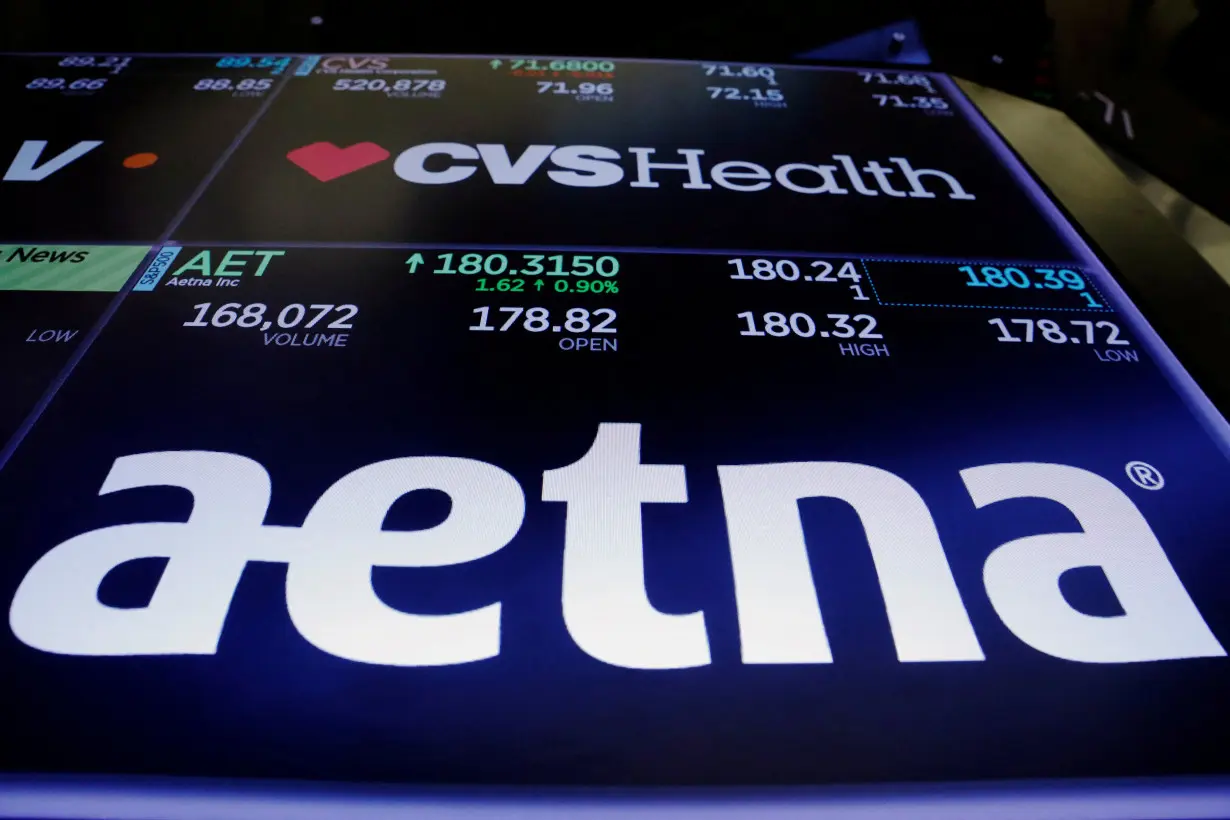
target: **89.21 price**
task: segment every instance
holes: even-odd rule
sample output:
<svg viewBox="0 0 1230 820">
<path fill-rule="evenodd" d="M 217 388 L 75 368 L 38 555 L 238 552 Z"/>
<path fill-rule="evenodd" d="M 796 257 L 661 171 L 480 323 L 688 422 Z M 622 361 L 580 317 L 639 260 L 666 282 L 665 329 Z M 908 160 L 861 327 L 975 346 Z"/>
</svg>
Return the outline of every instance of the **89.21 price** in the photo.
<svg viewBox="0 0 1230 820">
<path fill-rule="evenodd" d="M 268 306 L 263 303 L 226 303 L 214 308 L 212 303 L 202 303 L 193 306 L 196 313 L 194 318 L 183 323 L 183 327 L 210 327 L 223 328 L 233 325 L 243 328 L 258 328 L 263 331 L 275 326 L 281 329 L 314 328 L 332 314 L 332 319 L 322 327 L 347 330 L 353 328 L 352 320 L 359 313 L 356 305 L 313 304 L 307 305 L 293 303 L 283 308 L 272 318 L 267 318 Z"/>
</svg>

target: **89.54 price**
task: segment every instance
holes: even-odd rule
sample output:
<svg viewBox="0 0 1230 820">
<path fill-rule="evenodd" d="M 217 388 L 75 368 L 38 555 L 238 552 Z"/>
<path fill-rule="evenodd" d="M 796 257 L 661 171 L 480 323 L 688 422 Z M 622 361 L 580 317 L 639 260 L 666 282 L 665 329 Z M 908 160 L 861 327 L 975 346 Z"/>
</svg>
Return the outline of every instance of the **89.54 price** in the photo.
<svg viewBox="0 0 1230 820">
<path fill-rule="evenodd" d="M 272 319 L 267 305 L 263 303 L 226 303 L 214 308 L 212 303 L 202 303 L 193 306 L 196 311 L 194 319 L 182 323 L 184 327 L 212 327 L 223 328 L 233 325 L 243 328 L 258 328 L 263 331 L 275 326 L 282 329 L 314 328 L 327 318 L 332 318 L 323 326 L 332 329 L 353 329 L 352 321 L 359 309 L 354 305 L 314 304 L 306 305 L 294 303 L 282 308 Z"/>
</svg>

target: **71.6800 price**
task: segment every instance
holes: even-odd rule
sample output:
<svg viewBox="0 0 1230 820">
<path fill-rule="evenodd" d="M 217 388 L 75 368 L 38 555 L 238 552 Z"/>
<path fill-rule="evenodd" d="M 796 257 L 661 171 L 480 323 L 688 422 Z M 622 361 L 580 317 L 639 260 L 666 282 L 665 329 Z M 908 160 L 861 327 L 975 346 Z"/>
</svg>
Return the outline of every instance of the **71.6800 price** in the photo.
<svg viewBox="0 0 1230 820">
<path fill-rule="evenodd" d="M 197 313 L 193 319 L 183 323 L 183 327 L 227 327 L 233 325 L 244 328 L 259 327 L 263 331 L 275 326 L 284 329 L 315 327 L 331 314 L 335 314 L 325 327 L 332 329 L 353 329 L 351 320 L 359 313 L 356 305 L 312 304 L 306 305 L 294 303 L 282 308 L 273 319 L 266 319 L 268 307 L 263 303 L 225 303 L 214 309 L 212 303 L 202 303 L 193 306 Z"/>
</svg>

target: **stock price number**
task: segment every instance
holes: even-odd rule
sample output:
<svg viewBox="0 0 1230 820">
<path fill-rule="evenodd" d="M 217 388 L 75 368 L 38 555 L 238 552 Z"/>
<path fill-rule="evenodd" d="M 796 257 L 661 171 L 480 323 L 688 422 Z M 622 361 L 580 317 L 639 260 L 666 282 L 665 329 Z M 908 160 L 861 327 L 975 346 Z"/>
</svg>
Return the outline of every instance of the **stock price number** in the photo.
<svg viewBox="0 0 1230 820">
<path fill-rule="evenodd" d="M 446 79 L 400 79 L 391 82 L 381 78 L 370 78 L 346 79 L 337 79 L 332 87 L 334 91 L 368 91 L 402 93 L 417 95 L 440 94 L 446 87 Z"/>
<path fill-rule="evenodd" d="M 707 86 L 706 88 L 710 95 L 710 99 L 720 99 L 738 101 L 751 101 L 757 105 L 764 104 L 763 107 L 785 107 L 784 94 L 780 89 L 763 89 L 753 88 L 744 90 L 734 87 Z"/>
<path fill-rule="evenodd" d="M 498 307 L 497 324 L 491 323 L 492 307 L 484 306 L 471 311 L 478 316 L 477 322 L 468 328 L 472 331 L 493 331 L 504 332 L 520 329 L 535 333 L 547 331 L 578 334 L 585 333 L 615 333 L 616 310 L 601 308 L 591 311 L 584 308 L 573 308 L 563 311 L 563 321 L 559 320 L 560 310 L 554 314 L 546 307 Z"/>
<path fill-rule="evenodd" d="M 105 57 L 85 56 L 67 56 L 60 60 L 59 67 L 70 67 L 110 69 L 113 76 L 121 72 L 131 61 L 130 57 L 109 56 Z"/>
<path fill-rule="evenodd" d="M 775 71 L 772 67 L 747 65 L 741 66 L 733 66 L 726 64 L 702 64 L 702 68 L 706 76 L 711 76 L 731 78 L 742 78 L 746 79 L 761 78 L 766 80 L 768 84 L 776 86 Z"/>
<path fill-rule="evenodd" d="M 1000 331 L 996 341 L 1010 343 L 1045 341 L 1054 344 L 1081 344 L 1130 345 L 1130 341 L 1119 337 L 1120 328 L 1111 321 L 1069 320 L 1063 322 L 1047 319 L 1011 319 L 1006 322 L 1000 318 L 993 318 L 987 322 Z M 1014 335 L 1008 325 L 1012 325 L 1020 332 L 1020 336 Z"/>
<path fill-rule="evenodd" d="M 259 92 L 268 91 L 272 86 L 274 81 L 270 79 L 244 79 L 236 81 L 225 78 L 212 79 L 206 78 L 198 81 L 194 86 L 194 90 L 201 91 Z"/>
<path fill-rule="evenodd" d="M 1067 269 L 1053 269 L 1031 268 L 1029 272 L 1015 267 L 1003 267 L 984 266 L 976 269 L 972 266 L 962 266 L 957 269 L 967 276 L 966 286 L 975 287 L 1061 290 L 1068 289 L 1076 291 L 1085 300 L 1087 307 L 1095 309 L 1105 308 L 1088 291 L 1086 281 L 1078 272 Z"/>
<path fill-rule="evenodd" d="M 183 327 L 212 327 L 223 328 L 233 325 L 243 328 L 258 328 L 263 331 L 275 326 L 282 329 L 313 328 L 332 314 L 333 319 L 323 326 L 332 329 L 353 329 L 352 321 L 358 312 L 357 306 L 350 304 L 290 304 L 280 310 L 274 319 L 266 319 L 268 308 L 264 303 L 226 303 L 214 308 L 211 302 L 193 305 L 196 314 L 194 318 L 183 323 Z"/>
<path fill-rule="evenodd" d="M 601 61 L 572 59 L 568 60 L 559 59 L 542 62 L 534 58 L 521 58 L 511 60 L 509 71 L 539 71 L 596 72 L 609 73 L 615 71 L 615 63 L 605 60 Z M 502 61 L 495 60 L 491 62 L 492 68 L 498 68 Z"/>
<path fill-rule="evenodd" d="M 36 78 L 26 85 L 26 89 L 38 90 L 96 91 L 104 87 L 107 82 L 107 78 L 82 78 L 70 81 L 64 78 Z"/>
<path fill-rule="evenodd" d="M 928 109 L 940 111 L 946 111 L 950 109 L 950 105 L 944 98 L 936 96 L 912 96 L 908 102 L 899 95 L 891 94 L 871 94 L 873 98 L 877 100 L 880 107 L 890 106 L 896 108 L 919 109 Z"/>
<path fill-rule="evenodd" d="M 826 314 L 819 324 L 808 314 L 799 312 L 787 315 L 779 312 L 766 312 L 758 316 L 752 311 L 737 313 L 736 317 L 744 322 L 744 329 L 740 330 L 740 336 L 758 336 L 782 337 L 795 336 L 805 338 L 813 337 L 846 339 L 850 338 L 873 339 L 882 339 L 883 335 L 876 332 L 877 323 L 875 318 L 865 314 L 852 315 L 844 314 Z"/>
<path fill-rule="evenodd" d="M 854 261 L 846 260 L 837 268 L 834 264 L 824 260 L 815 260 L 808 263 L 808 272 L 805 276 L 797 263 L 786 259 L 774 261 L 766 259 L 745 260 L 741 259 L 730 259 L 727 263 L 735 268 L 735 272 L 730 275 L 730 279 L 750 281 L 769 281 L 776 280 L 841 284 L 840 280 L 847 280 L 853 283 L 848 288 L 855 293 L 854 301 L 869 301 L 859 284 L 863 276 L 857 272 Z M 750 272 L 746 263 L 750 262 Z"/>
<path fill-rule="evenodd" d="M 615 93 L 613 84 L 608 82 L 604 83 L 581 82 L 577 84 L 575 88 L 569 86 L 565 81 L 537 81 L 538 94 L 544 94 L 548 93 L 560 95 L 601 96 L 611 96 Z"/>
<path fill-rule="evenodd" d="M 215 67 L 220 68 L 231 68 L 274 69 L 272 73 L 279 74 L 290 64 L 292 58 L 288 56 L 266 56 L 262 57 L 244 56 L 226 56 L 218 60 Z"/>
<path fill-rule="evenodd" d="M 930 77 L 924 74 L 910 73 L 898 73 L 894 74 L 887 72 L 859 71 L 858 73 L 865 84 L 901 86 L 915 86 L 924 88 L 934 95 L 935 90 Z"/>
<path fill-rule="evenodd" d="M 618 274 L 620 266 L 615 256 L 521 254 L 511 260 L 508 255 L 497 253 L 490 254 L 472 253 L 460 255 L 451 252 L 437 253 L 433 274 L 494 275 L 506 275 L 588 276 L 595 273 L 602 277 L 612 277 Z M 412 275 L 426 261 L 423 254 L 415 253 L 404 261 Z"/>
</svg>

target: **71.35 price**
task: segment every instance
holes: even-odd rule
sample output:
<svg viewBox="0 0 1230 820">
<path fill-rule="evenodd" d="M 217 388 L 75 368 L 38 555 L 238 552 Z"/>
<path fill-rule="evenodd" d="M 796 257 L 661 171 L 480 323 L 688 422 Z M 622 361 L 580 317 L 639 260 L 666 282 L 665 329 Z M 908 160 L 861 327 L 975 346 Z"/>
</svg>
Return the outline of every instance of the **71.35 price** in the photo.
<svg viewBox="0 0 1230 820">
<path fill-rule="evenodd" d="M 873 98 L 878 100 L 880 107 L 885 107 L 891 103 L 891 107 L 898 108 L 930 109 L 939 110 L 947 110 L 951 107 L 944 98 L 936 96 L 912 96 L 908 102 L 898 95 L 892 94 L 872 94 Z"/>
</svg>

